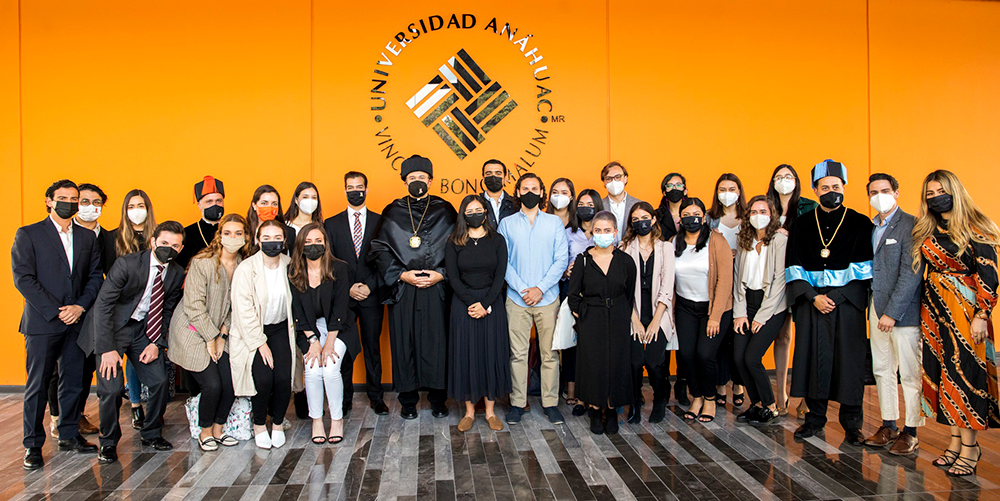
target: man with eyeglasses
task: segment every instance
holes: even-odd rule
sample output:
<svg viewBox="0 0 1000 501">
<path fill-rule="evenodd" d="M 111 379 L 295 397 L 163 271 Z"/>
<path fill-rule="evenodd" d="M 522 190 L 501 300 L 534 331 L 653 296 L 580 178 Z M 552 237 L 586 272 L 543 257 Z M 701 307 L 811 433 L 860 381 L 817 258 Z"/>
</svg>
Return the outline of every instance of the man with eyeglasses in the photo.
<svg viewBox="0 0 1000 501">
<path fill-rule="evenodd" d="M 601 177 L 609 195 L 603 199 L 604 207 L 615 215 L 618 231 L 614 245 L 618 244 L 624 231 L 624 222 L 633 205 L 641 201 L 624 191 L 628 181 L 628 171 L 616 160 L 604 166 L 601 172 Z"/>
</svg>

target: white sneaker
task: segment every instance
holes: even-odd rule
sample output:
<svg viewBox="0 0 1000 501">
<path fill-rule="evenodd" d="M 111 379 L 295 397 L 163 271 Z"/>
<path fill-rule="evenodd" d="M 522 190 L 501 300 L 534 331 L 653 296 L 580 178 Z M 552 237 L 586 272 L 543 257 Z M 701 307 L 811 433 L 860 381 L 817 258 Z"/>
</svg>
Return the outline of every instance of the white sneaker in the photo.
<svg viewBox="0 0 1000 501">
<path fill-rule="evenodd" d="M 284 445 L 286 441 L 284 431 L 280 429 L 272 429 L 271 437 L 270 442 L 273 447 L 278 448 Z"/>
<path fill-rule="evenodd" d="M 265 449 L 270 449 L 272 446 L 272 440 L 265 430 L 263 433 L 255 434 L 254 439 L 256 444 L 258 448 Z"/>
</svg>

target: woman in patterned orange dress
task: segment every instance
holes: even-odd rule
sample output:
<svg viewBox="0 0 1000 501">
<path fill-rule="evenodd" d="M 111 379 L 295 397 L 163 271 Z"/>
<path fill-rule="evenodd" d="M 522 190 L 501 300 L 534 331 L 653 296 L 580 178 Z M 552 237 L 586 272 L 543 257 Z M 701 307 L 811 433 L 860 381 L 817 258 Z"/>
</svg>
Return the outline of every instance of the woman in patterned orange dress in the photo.
<svg viewBox="0 0 1000 501">
<path fill-rule="evenodd" d="M 925 415 L 951 427 L 951 444 L 933 464 L 947 468 L 950 476 L 974 475 L 982 452 L 976 440 L 977 431 L 999 426 L 996 358 L 990 314 L 998 300 L 997 244 L 1000 240 L 1000 229 L 978 208 L 956 176 L 945 169 L 928 174 L 923 183 L 924 196 L 914 230 L 914 269 L 926 266 L 921 312 L 924 375 L 922 408 Z"/>
</svg>

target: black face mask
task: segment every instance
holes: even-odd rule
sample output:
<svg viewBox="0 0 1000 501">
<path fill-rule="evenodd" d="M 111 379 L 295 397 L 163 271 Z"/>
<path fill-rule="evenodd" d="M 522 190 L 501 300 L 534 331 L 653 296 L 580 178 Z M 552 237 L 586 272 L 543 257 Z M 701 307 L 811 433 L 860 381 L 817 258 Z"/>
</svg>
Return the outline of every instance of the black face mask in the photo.
<svg viewBox="0 0 1000 501">
<path fill-rule="evenodd" d="M 321 244 L 308 244 L 303 247 L 303 254 L 306 259 L 311 260 L 316 260 L 321 258 L 325 253 L 326 249 L 325 245 Z"/>
<path fill-rule="evenodd" d="M 469 228 L 477 228 L 481 227 L 484 223 L 486 219 L 486 213 L 464 214 L 464 218 Z"/>
<path fill-rule="evenodd" d="M 632 222 L 632 228 L 635 233 L 641 236 L 645 236 L 649 234 L 652 230 L 652 220 L 638 220 Z"/>
<path fill-rule="evenodd" d="M 284 249 L 284 241 L 268 241 L 266 242 L 262 242 L 260 246 L 262 251 L 266 256 L 271 257 L 275 257 L 282 253 Z"/>
<path fill-rule="evenodd" d="M 68 219 L 74 216 L 78 211 L 78 203 L 76 202 L 57 201 L 55 205 L 54 211 L 60 218 L 64 219 Z"/>
<path fill-rule="evenodd" d="M 203 210 L 203 214 L 204 218 L 208 221 L 219 221 L 223 217 L 224 213 L 224 206 L 214 205 Z"/>
<path fill-rule="evenodd" d="M 366 192 L 362 190 L 358 190 L 356 191 L 350 191 L 346 192 L 346 195 L 348 203 L 353 206 L 361 206 L 364 204 L 366 197 Z"/>
<path fill-rule="evenodd" d="M 425 195 L 428 191 L 428 187 L 426 183 L 422 181 L 414 181 L 408 184 L 408 191 L 410 196 L 414 198 L 419 198 Z"/>
<path fill-rule="evenodd" d="M 926 199 L 927 206 L 929 210 L 937 214 L 940 214 L 950 212 L 953 208 L 953 198 L 951 194 L 946 193 L 930 198 Z"/>
<path fill-rule="evenodd" d="M 541 195 L 531 192 L 527 192 L 519 196 L 520 203 L 525 207 L 529 209 L 533 209 L 538 205 L 541 200 Z"/>
<path fill-rule="evenodd" d="M 154 251 L 155 256 L 158 261 L 163 264 L 167 264 L 174 260 L 178 255 L 178 251 L 170 246 L 157 246 Z"/>
<path fill-rule="evenodd" d="M 577 215 L 581 221 L 588 222 L 592 220 L 595 217 L 596 213 L 595 207 L 587 206 L 577 206 Z"/>
<path fill-rule="evenodd" d="M 826 193 L 819 197 L 819 201 L 822 206 L 828 209 L 836 209 L 842 204 L 843 200 L 843 194 L 836 192 L 832 191 L 827 193 Z"/>
<path fill-rule="evenodd" d="M 503 187 L 503 178 L 498 176 L 486 176 L 484 179 L 484 185 L 487 191 L 495 193 L 500 191 Z"/>
<path fill-rule="evenodd" d="M 683 190 L 673 189 L 665 192 L 665 197 L 669 202 L 676 203 L 680 201 L 684 198 L 684 194 Z"/>
<path fill-rule="evenodd" d="M 685 216 L 681 218 L 681 226 L 686 232 L 690 233 L 694 233 L 698 232 L 702 229 L 703 225 L 703 218 L 696 216 Z"/>
</svg>

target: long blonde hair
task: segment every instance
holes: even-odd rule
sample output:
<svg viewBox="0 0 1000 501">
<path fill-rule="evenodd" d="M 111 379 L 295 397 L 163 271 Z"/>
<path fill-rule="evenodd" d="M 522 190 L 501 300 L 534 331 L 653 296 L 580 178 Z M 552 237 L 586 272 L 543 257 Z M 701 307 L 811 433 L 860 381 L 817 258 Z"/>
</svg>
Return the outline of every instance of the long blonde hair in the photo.
<svg viewBox="0 0 1000 501">
<path fill-rule="evenodd" d="M 140 189 L 133 189 L 126 194 L 122 203 L 120 223 L 115 240 L 115 249 L 118 257 L 145 249 L 157 226 L 151 201 L 146 192 Z M 138 237 L 127 214 L 129 201 L 136 196 L 142 197 L 146 208 L 147 216 L 142 226 L 142 242 Z"/>
<path fill-rule="evenodd" d="M 936 170 L 926 176 L 922 185 L 919 210 L 913 230 L 912 265 L 915 271 L 919 270 L 922 243 L 934 233 L 938 225 L 937 216 L 928 210 L 926 195 L 929 182 L 936 181 L 940 183 L 945 193 L 952 195 L 953 203 L 947 228 L 950 239 L 957 245 L 959 258 L 966 251 L 971 242 L 993 245 L 997 245 L 1000 240 L 1000 229 L 976 204 L 955 174 L 947 170 Z"/>
</svg>

